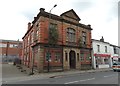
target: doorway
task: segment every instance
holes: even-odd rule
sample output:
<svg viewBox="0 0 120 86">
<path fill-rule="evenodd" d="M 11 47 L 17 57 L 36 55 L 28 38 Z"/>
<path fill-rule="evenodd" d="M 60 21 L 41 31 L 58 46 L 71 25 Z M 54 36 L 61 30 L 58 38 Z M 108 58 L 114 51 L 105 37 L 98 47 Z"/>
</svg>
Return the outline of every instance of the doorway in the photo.
<svg viewBox="0 0 120 86">
<path fill-rule="evenodd" d="M 69 61 L 70 66 L 70 69 L 75 69 L 76 67 L 76 58 L 75 51 L 71 50 L 69 54 L 69 59 L 70 63 Z"/>
</svg>

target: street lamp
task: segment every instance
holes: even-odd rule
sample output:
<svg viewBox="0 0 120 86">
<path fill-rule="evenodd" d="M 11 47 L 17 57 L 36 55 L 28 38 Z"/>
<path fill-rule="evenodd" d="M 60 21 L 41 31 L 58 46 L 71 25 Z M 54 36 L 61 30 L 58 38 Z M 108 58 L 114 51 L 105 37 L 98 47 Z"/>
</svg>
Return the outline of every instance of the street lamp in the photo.
<svg viewBox="0 0 120 86">
<path fill-rule="evenodd" d="M 48 12 L 51 13 L 52 9 L 56 7 L 57 5 L 56 3 L 51 10 Z"/>
<path fill-rule="evenodd" d="M 48 35 L 49 33 L 48 37 L 49 37 L 50 33 L 49 35 L 50 23 L 51 13 L 52 9 L 56 7 L 57 5 L 56 3 L 50 11 L 49 10 L 49 14 L 48 27 Z M 48 48 L 48 54 L 47 52 L 48 57 L 47 59 L 48 61 L 47 70 L 49 73 L 49 67 L 50 67 L 49 63 L 50 57 L 50 42 L 48 45 L 49 50 Z M 48 38 L 48 40 L 51 40 L 49 38 Z M 48 41 L 48 42 L 49 42 L 49 41 Z"/>
</svg>

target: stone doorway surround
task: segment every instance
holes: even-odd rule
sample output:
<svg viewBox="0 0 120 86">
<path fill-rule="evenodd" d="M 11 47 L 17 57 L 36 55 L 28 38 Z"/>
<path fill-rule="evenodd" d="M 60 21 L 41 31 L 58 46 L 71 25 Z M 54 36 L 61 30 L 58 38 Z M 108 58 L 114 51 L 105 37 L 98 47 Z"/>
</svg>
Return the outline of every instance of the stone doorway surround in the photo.
<svg viewBox="0 0 120 86">
<path fill-rule="evenodd" d="M 74 52 L 75 56 L 74 54 L 75 58 L 74 56 L 75 59 L 74 60 L 74 63 L 75 61 L 74 66 L 75 64 L 74 69 L 80 69 L 81 68 L 80 57 L 80 49 L 76 48 L 74 48 L 64 47 L 63 50 L 63 69 L 66 70 L 70 70 L 71 69 L 70 62 L 71 58 L 70 60 L 70 53 L 71 51 Z M 78 56 L 78 54 L 79 54 L 79 55 Z"/>
</svg>

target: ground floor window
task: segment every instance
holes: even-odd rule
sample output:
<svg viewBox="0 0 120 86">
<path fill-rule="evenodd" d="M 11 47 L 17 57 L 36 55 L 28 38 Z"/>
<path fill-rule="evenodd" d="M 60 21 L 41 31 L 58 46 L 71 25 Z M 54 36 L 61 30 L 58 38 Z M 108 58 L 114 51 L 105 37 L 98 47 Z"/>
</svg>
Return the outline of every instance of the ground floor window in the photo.
<svg viewBox="0 0 120 86">
<path fill-rule="evenodd" d="M 57 52 L 55 54 L 55 60 L 56 62 L 60 62 L 61 60 L 61 53 Z"/>
<path fill-rule="evenodd" d="M 86 56 L 86 60 L 90 60 L 90 56 L 91 57 L 89 53 L 87 53 Z"/>
<path fill-rule="evenodd" d="M 47 62 L 49 59 L 49 62 L 54 63 L 58 63 L 62 62 L 62 50 L 61 49 L 51 48 L 48 52 L 48 49 L 45 49 L 45 56 L 44 54 L 45 58 L 45 62 Z"/>
<path fill-rule="evenodd" d="M 96 63 L 97 65 L 102 64 L 109 64 L 109 58 L 103 57 L 96 57 Z"/>
<path fill-rule="evenodd" d="M 81 50 L 80 54 L 81 60 L 82 61 L 90 61 L 91 59 L 91 51 L 89 50 L 83 49 L 85 50 Z"/>
<path fill-rule="evenodd" d="M 46 52 L 45 55 L 45 60 L 48 61 L 48 60 L 51 61 L 51 53 L 50 52 Z"/>
<path fill-rule="evenodd" d="M 84 59 L 84 53 L 81 53 L 80 57 L 81 55 L 81 61 L 85 60 Z"/>
</svg>

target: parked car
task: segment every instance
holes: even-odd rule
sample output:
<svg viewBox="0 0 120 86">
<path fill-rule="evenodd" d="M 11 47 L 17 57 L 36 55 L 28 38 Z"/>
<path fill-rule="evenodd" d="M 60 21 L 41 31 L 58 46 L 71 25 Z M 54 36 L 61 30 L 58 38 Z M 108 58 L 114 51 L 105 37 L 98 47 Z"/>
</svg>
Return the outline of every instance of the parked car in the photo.
<svg viewBox="0 0 120 86">
<path fill-rule="evenodd" d="M 113 63 L 113 67 L 112 65 L 113 71 L 120 71 L 120 62 Z"/>
</svg>

